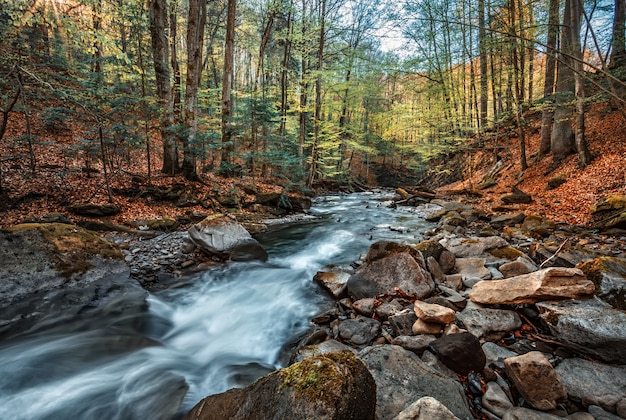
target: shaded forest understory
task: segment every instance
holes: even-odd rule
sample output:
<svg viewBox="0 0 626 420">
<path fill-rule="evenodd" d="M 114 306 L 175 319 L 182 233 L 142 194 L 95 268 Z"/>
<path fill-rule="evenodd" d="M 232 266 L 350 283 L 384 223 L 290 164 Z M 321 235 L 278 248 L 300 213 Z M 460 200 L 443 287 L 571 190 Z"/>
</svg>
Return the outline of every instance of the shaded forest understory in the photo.
<svg viewBox="0 0 626 420">
<path fill-rule="evenodd" d="M 104 219 L 136 227 L 142 221 L 170 218 L 184 222 L 198 215 L 219 211 L 263 212 L 255 203 L 257 193 L 279 193 L 314 194 L 330 190 L 357 191 L 367 187 L 410 187 L 419 183 L 437 190 L 440 195 L 468 201 L 489 211 L 524 211 L 545 216 L 559 222 L 586 225 L 590 222 L 590 208 L 602 197 L 613 193 L 626 194 L 626 121 L 621 112 L 604 103 L 593 104 L 587 115 L 587 136 L 593 160 L 585 169 L 577 169 L 577 155 L 573 154 L 555 169 L 549 156 L 537 161 L 537 151 L 539 146 L 540 112 L 528 112 L 525 116 L 527 126 L 526 133 L 529 168 L 521 172 L 517 134 L 513 121 L 502 124 L 499 130 L 461 146 L 457 151 L 434 159 L 424 173 L 419 174 L 399 165 L 379 162 L 371 167 L 367 184 L 334 183 L 318 184 L 316 190 L 309 190 L 281 178 L 225 177 L 209 172 L 202 174 L 200 182 L 187 181 L 181 176 L 162 176 L 153 168 L 154 175 L 148 182 L 146 162 L 142 153 L 126 157 L 133 162 L 132 170 L 122 169 L 108 174 L 113 202 L 120 212 Z M 5 227 L 25 220 L 59 212 L 76 220 L 90 217 L 73 216 L 69 210 L 72 205 L 88 203 L 108 204 L 108 191 L 100 162 L 86 161 L 79 156 L 68 155 L 67 150 L 80 144 L 80 132 L 85 128 L 74 123 L 51 129 L 33 120 L 30 128 L 40 139 L 31 152 L 26 144 L 0 143 L 0 156 L 14 157 L 2 174 L 1 226 Z M 533 202 L 504 207 L 499 197 L 510 192 L 515 187 L 531 195 Z M 11 118 L 6 135 L 15 137 L 26 130 L 24 116 L 19 114 Z M 493 145 L 501 161 L 497 175 L 489 180 L 488 174 L 497 163 Z M 34 172 L 30 166 L 29 155 L 34 157 Z M 157 152 L 151 162 L 158 162 Z M 485 187 L 486 180 L 494 185 Z"/>
</svg>

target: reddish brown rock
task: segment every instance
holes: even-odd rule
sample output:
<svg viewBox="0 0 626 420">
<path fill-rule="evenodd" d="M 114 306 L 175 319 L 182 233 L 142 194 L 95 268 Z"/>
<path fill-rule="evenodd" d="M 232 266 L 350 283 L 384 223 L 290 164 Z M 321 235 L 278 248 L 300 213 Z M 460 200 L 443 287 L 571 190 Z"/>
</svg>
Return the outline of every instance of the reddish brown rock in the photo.
<svg viewBox="0 0 626 420">
<path fill-rule="evenodd" d="M 546 357 L 543 353 L 534 351 L 523 355 L 505 359 L 504 362 L 507 374 L 510 379 L 524 398 L 530 405 L 539 410 L 551 410 L 556 408 L 558 403 L 567 400 L 567 393 L 565 387 L 560 378 Z"/>
<path fill-rule="evenodd" d="M 595 290 L 594 284 L 586 278 L 581 270 L 573 268 L 552 267 L 532 273 L 501 280 L 482 281 L 474 285 L 469 297 L 474 302 L 484 304 L 512 304 L 535 303 L 540 301 L 560 299 L 573 299 L 592 294 Z"/>
</svg>

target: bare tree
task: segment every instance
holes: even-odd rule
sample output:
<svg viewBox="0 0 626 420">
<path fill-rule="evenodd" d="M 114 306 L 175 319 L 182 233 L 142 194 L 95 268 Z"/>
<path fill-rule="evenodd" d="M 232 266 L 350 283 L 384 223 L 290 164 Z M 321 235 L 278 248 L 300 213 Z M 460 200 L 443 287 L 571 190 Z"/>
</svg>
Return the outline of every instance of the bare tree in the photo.
<svg viewBox="0 0 626 420">
<path fill-rule="evenodd" d="M 233 73 L 234 51 L 235 22 L 236 14 L 236 0 L 228 0 L 227 13 L 226 32 L 224 52 L 224 66 L 222 84 L 222 114 L 221 118 L 222 140 L 221 158 L 222 162 L 230 163 L 232 158 L 232 153 L 234 149 L 233 143 L 233 134 L 231 122 L 232 114 L 232 91 Z"/>
<path fill-rule="evenodd" d="M 544 98 L 544 106 L 542 110 L 542 121 L 540 139 L 540 143 L 539 158 L 548 154 L 551 149 L 551 142 L 552 120 L 554 113 L 552 105 L 554 98 L 553 99 L 556 64 L 556 48 L 558 35 L 559 15 L 559 0 L 550 0 L 549 5 L 548 36 L 547 40 L 545 77 L 543 94 Z"/>
</svg>

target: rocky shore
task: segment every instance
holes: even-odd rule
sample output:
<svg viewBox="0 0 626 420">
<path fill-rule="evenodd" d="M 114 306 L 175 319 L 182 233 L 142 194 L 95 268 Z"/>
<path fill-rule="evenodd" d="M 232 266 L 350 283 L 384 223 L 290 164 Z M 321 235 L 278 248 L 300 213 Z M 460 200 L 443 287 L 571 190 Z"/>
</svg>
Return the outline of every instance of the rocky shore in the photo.
<svg viewBox="0 0 626 420">
<path fill-rule="evenodd" d="M 410 200 L 399 190 L 397 200 L 386 204 L 391 206 L 412 204 L 424 206 L 436 228 L 426 234 L 428 239 L 416 245 L 388 242 L 376 242 L 362 258 L 349 266 L 328 266 L 312 278 L 335 300 L 334 308 L 313 318 L 311 332 L 298 346 L 291 366 L 268 375 L 248 387 L 205 398 L 188 414 L 188 418 L 259 418 L 260 413 L 275 418 L 392 419 L 611 419 L 626 418 L 626 235 L 618 219 L 626 209 L 611 204 L 612 217 L 601 214 L 597 219 L 609 221 L 608 230 L 562 226 L 540 217 L 517 212 L 489 215 L 465 202 L 440 200 L 430 197 Z M 144 294 L 136 281 L 149 291 L 176 286 L 187 272 L 202 269 L 228 259 L 264 259 L 264 252 L 247 232 L 265 228 L 257 221 L 216 214 L 194 225 L 194 230 L 166 232 L 107 232 L 99 238 L 91 232 L 65 223 L 33 223 L 2 231 L 0 239 L 2 285 L 0 299 L 3 308 L 0 336 L 9 337 L 29 328 L 38 318 L 52 311 L 70 314 L 101 306 L 126 305 L 124 310 L 142 311 Z M 77 300 L 70 290 L 76 287 L 90 291 Z M 130 293 L 138 299 L 120 300 Z"/>
</svg>

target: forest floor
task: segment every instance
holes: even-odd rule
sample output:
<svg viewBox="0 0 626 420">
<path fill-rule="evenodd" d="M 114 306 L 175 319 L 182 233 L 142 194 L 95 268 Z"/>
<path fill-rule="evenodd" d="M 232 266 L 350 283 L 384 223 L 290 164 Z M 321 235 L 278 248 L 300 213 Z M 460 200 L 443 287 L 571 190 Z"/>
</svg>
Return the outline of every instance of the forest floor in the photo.
<svg viewBox="0 0 626 420">
<path fill-rule="evenodd" d="M 495 163 L 494 151 L 469 145 L 446 162 L 447 167 L 463 166 L 462 180 L 438 188 L 439 194 L 463 199 L 490 212 L 502 206 L 500 197 L 516 187 L 533 196 L 533 202 L 506 207 L 510 211 L 523 211 L 547 217 L 557 222 L 587 226 L 590 221 L 590 209 L 600 198 L 613 193 L 626 194 L 626 119 L 619 110 L 611 109 L 605 104 L 594 104 L 586 116 L 586 133 L 593 159 L 592 164 L 583 169 L 576 168 L 576 155 L 571 155 L 557 169 L 549 170 L 552 160 L 550 155 L 537 162 L 536 155 L 539 145 L 540 113 L 531 111 L 527 114 L 526 146 L 529 168 L 522 173 L 517 135 L 511 125 L 504 125 L 497 131 L 499 156 L 504 164 L 494 186 L 478 191 L 477 186 Z M 60 129 L 48 130 L 35 119 L 31 119 L 31 132 L 37 136 L 33 146 L 35 170 L 31 172 L 28 143 L 20 139 L 26 131 L 26 122 L 21 114 L 13 114 L 4 139 L 0 144 L 0 156 L 3 171 L 0 175 L 0 228 L 55 212 L 67 214 L 68 205 L 88 202 L 107 203 L 108 196 L 103 174 L 97 161 L 86 161 L 78 147 L 83 127 L 67 124 Z M 159 187 L 162 192 L 177 186 L 177 192 L 200 198 L 203 203 L 180 206 L 148 196 L 144 197 L 115 195 L 113 199 L 122 212 L 108 219 L 112 222 L 130 225 L 140 220 L 152 220 L 166 217 L 174 218 L 223 210 L 216 198 L 237 194 L 242 203 L 253 203 L 254 196 L 248 195 L 246 186 L 254 186 L 260 192 L 280 192 L 289 187 L 284 180 L 246 177 L 225 179 L 210 172 L 202 175 L 203 183 L 191 183 L 181 178 L 160 175 L 155 163 L 159 161 L 157 151 L 153 152 L 152 176 L 148 184 L 145 150 L 134 150 L 127 156 L 117 155 L 117 170 L 109 174 L 111 189 L 140 191 L 148 186 Z M 563 184 L 553 189 L 547 189 L 548 180 L 561 177 Z"/>
<path fill-rule="evenodd" d="M 529 168 L 521 171 L 519 140 L 513 126 L 503 127 L 498 136 L 499 153 L 503 166 L 496 179 L 496 184 L 486 189 L 478 190 L 479 185 L 496 161 L 493 150 L 475 150 L 469 153 L 464 151 L 446 162 L 448 166 L 463 165 L 463 179 L 438 188 L 437 192 L 450 196 L 463 196 L 474 205 L 490 212 L 504 208 L 509 211 L 521 211 L 546 217 L 560 223 L 588 226 L 591 221 L 591 209 L 603 197 L 613 194 L 626 195 L 626 116 L 619 110 L 609 108 L 606 103 L 594 104 L 586 115 L 586 136 L 593 159 L 592 163 L 584 169 L 577 168 L 577 155 L 571 154 L 557 169 L 552 168 L 553 162 L 551 155 L 537 161 L 540 137 L 541 117 L 540 112 L 529 112 L 525 115 L 526 125 L 526 153 Z M 500 198 L 511 191 L 515 187 L 532 196 L 532 203 L 504 206 Z M 553 188 L 547 187 L 550 180 L 563 183 Z"/>
</svg>

